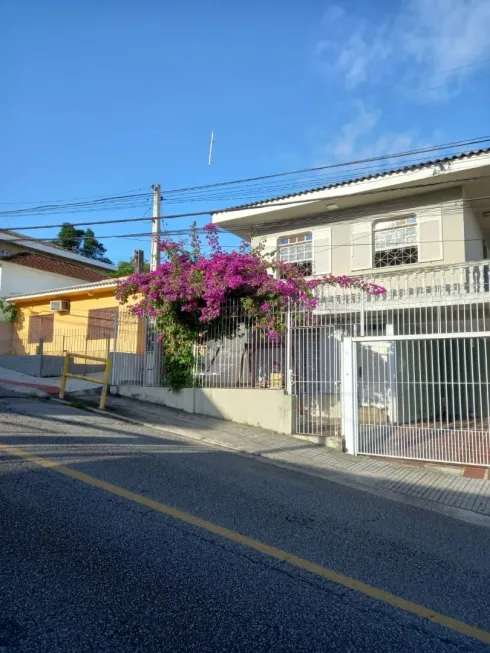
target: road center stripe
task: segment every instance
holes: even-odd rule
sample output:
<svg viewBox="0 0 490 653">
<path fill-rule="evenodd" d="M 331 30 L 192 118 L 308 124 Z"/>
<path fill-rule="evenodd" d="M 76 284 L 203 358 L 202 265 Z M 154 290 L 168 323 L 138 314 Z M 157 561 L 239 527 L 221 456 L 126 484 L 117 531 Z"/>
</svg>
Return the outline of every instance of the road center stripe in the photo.
<svg viewBox="0 0 490 653">
<path fill-rule="evenodd" d="M 490 632 L 481 629 L 435 611 L 381 589 L 312 562 L 252 538 L 154 500 L 84 473 L 30 453 L 20 448 L 0 444 L 0 450 L 45 468 L 50 469 L 86 484 L 145 507 L 249 548 L 347 588 L 354 590 L 364 595 L 425 619 L 431 622 L 490 645 Z"/>
</svg>

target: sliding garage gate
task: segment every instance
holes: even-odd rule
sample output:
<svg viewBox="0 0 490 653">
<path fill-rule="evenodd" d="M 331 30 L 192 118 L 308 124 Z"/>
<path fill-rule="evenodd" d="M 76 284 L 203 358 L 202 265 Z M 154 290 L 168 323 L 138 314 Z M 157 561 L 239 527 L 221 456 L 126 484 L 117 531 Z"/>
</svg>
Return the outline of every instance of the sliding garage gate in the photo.
<svg viewBox="0 0 490 653">
<path fill-rule="evenodd" d="M 352 431 L 355 453 L 380 456 L 472 465 L 490 466 L 490 440 L 489 429 L 490 407 L 489 381 L 490 359 L 489 332 L 482 333 L 363 337 L 346 340 L 344 351 L 351 360 L 347 376 L 352 388 L 344 387 L 344 400 L 353 403 L 351 411 L 347 406 L 347 433 Z"/>
</svg>

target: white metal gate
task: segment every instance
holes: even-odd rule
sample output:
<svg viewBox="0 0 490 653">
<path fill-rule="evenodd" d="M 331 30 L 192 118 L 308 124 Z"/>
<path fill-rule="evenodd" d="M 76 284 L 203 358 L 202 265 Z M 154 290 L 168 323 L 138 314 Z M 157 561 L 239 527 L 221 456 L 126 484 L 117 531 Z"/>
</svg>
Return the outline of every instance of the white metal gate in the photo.
<svg viewBox="0 0 490 653">
<path fill-rule="evenodd" d="M 296 396 L 296 408 L 295 431 L 298 434 L 328 437 L 341 435 L 342 423 L 341 375 L 342 335 L 340 330 L 330 325 L 308 326 L 296 326 L 292 331 L 290 349 L 291 392 Z"/>
<path fill-rule="evenodd" d="M 352 396 L 353 408 L 350 415 L 355 453 L 381 456 L 473 465 L 490 466 L 490 435 L 489 430 L 490 408 L 489 378 L 490 362 L 489 331 L 471 333 L 393 336 L 356 337 L 352 339 Z"/>
</svg>

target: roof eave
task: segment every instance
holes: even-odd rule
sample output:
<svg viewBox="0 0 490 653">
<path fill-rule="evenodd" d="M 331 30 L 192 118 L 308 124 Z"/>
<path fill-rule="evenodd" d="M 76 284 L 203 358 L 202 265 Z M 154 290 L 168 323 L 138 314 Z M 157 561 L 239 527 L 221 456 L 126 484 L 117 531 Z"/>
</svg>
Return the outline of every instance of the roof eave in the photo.
<svg viewBox="0 0 490 653">
<path fill-rule="evenodd" d="M 118 278 L 107 282 L 99 282 L 83 284 L 62 288 L 54 289 L 26 295 L 9 296 L 4 298 L 8 301 L 14 303 L 32 300 L 43 299 L 47 299 L 51 297 L 56 297 L 62 295 L 71 296 L 90 293 L 96 291 L 101 291 L 115 289 L 122 278 Z"/>
<path fill-rule="evenodd" d="M 454 159 L 450 157 L 440 162 L 447 161 L 446 169 L 441 169 L 440 164 L 432 162 L 425 165 L 421 164 L 416 169 L 406 168 L 384 173 L 378 175 L 331 185 L 323 188 L 270 199 L 263 202 L 240 206 L 214 213 L 212 217 L 212 222 L 226 229 L 230 225 L 230 232 L 239 221 L 245 224 L 252 218 L 262 217 L 293 207 L 304 209 L 307 205 L 311 207 L 310 213 L 319 209 L 319 203 L 331 202 L 336 199 L 362 195 L 366 195 L 366 202 L 377 193 L 396 190 L 410 190 L 410 186 L 426 183 L 428 190 L 435 177 L 448 177 L 448 184 L 454 178 L 454 184 L 458 184 L 458 174 L 490 165 L 490 150 L 479 154 L 466 154 Z"/>
</svg>

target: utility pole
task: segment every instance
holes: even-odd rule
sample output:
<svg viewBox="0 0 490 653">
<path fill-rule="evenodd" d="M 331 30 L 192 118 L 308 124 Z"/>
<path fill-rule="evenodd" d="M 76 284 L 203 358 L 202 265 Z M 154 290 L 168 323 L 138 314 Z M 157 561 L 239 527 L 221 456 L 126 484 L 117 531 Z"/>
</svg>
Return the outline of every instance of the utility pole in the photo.
<svg viewBox="0 0 490 653">
<path fill-rule="evenodd" d="M 153 190 L 153 199 L 152 242 L 151 247 L 150 268 L 153 272 L 160 263 L 160 251 L 161 229 L 161 217 L 160 213 L 161 199 L 161 188 L 159 184 L 155 184 L 152 186 Z"/>
</svg>

